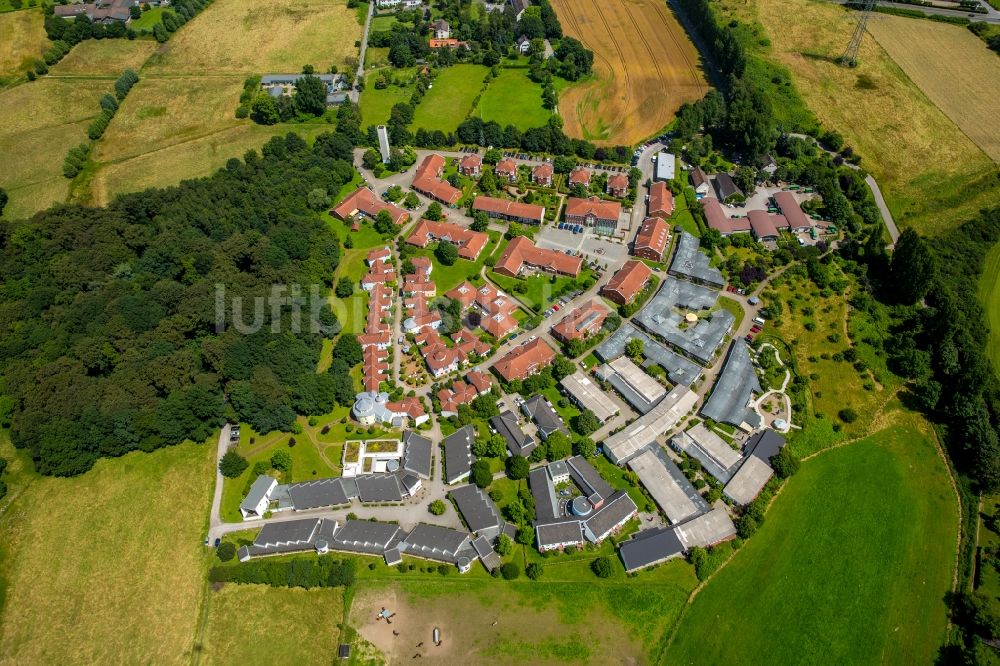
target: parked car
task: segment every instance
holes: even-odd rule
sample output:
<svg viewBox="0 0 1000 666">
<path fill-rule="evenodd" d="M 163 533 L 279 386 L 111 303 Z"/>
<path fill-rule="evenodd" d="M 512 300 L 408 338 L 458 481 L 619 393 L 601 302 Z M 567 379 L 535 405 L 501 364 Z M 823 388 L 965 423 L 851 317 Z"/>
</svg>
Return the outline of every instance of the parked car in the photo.
<svg viewBox="0 0 1000 666">
<path fill-rule="evenodd" d="M 748 334 L 748 335 L 745 336 L 745 340 L 747 343 L 751 343 L 753 340 L 753 336 Z"/>
<path fill-rule="evenodd" d="M 555 311 L 559 311 L 560 310 L 560 306 L 558 304 L 554 304 L 551 308 Z"/>
</svg>

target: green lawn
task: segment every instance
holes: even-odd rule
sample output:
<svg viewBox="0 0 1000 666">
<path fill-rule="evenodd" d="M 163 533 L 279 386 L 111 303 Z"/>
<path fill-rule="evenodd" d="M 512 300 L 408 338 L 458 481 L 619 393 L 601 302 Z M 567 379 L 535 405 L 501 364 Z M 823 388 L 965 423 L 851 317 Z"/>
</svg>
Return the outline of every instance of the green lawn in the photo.
<svg viewBox="0 0 1000 666">
<path fill-rule="evenodd" d="M 950 590 L 956 544 L 957 506 L 944 466 L 926 433 L 930 428 L 916 416 L 897 412 L 896 424 L 860 442 L 826 452 L 804 464 L 775 501 L 763 526 L 695 599 L 677 628 L 673 643 L 658 662 L 675 664 L 702 663 L 931 663 L 945 638 L 946 618 L 945 594 Z"/>
<path fill-rule="evenodd" d="M 486 121 L 495 121 L 504 126 L 512 123 L 521 130 L 545 126 L 551 114 L 542 105 L 542 87 L 530 79 L 526 69 L 504 69 L 499 76 L 491 82 L 486 92 L 482 94 L 476 113 Z"/>
<path fill-rule="evenodd" d="M 434 80 L 433 86 L 426 94 L 416 109 L 411 127 L 415 129 L 420 128 L 453 132 L 472 110 L 475 97 L 480 94 L 488 69 L 482 65 L 460 64 L 443 69 Z"/>
<path fill-rule="evenodd" d="M 160 22 L 166 9 L 161 7 L 152 8 L 147 11 L 143 12 L 139 19 L 134 19 L 130 22 L 129 27 L 137 31 L 145 29 L 151 31 L 155 25 Z"/>
<path fill-rule="evenodd" d="M 979 298 L 986 312 L 990 330 L 990 341 L 987 347 L 988 354 L 993 362 L 995 368 L 1000 373 L 1000 244 L 996 244 L 986 256 L 983 272 L 980 278 L 979 287 Z"/>
<path fill-rule="evenodd" d="M 372 32 L 376 32 L 389 31 L 396 25 L 400 23 L 394 14 L 388 14 L 390 15 L 377 16 L 373 16 L 371 21 L 370 30 Z"/>
<path fill-rule="evenodd" d="M 401 86 L 391 84 L 383 89 L 377 89 L 374 84 L 379 75 L 377 71 L 367 75 L 365 88 L 360 97 L 360 104 L 362 116 L 362 128 L 366 128 L 370 125 L 376 125 L 383 124 L 388 121 L 392 107 L 398 103 L 408 102 L 415 87 L 409 84 Z M 398 72 L 393 69 L 392 74 L 396 76 L 402 76 L 402 70 Z"/>
<path fill-rule="evenodd" d="M 540 274 L 525 278 L 512 278 L 490 271 L 488 275 L 489 279 L 515 298 L 536 311 L 541 312 L 560 297 L 566 289 L 571 289 L 574 283 L 580 284 L 592 277 L 592 269 L 584 268 L 577 279 L 566 276 L 556 276 L 553 282 L 553 276 L 549 274 Z M 527 283 L 527 291 L 522 293 L 516 292 L 515 287 Z"/>
<path fill-rule="evenodd" d="M 439 296 L 452 289 L 470 277 L 479 275 L 485 261 L 492 254 L 501 238 L 500 232 L 488 231 L 490 239 L 475 262 L 460 258 L 451 266 L 445 266 L 438 260 L 434 253 L 435 244 L 423 249 L 417 249 L 413 256 L 425 256 L 431 259 L 433 266 L 431 277 L 436 286 Z"/>
<path fill-rule="evenodd" d="M 392 244 L 392 239 L 386 240 L 375 230 L 372 222 L 366 219 L 362 221 L 359 231 L 352 232 L 346 223 L 331 216 L 327 213 L 323 213 L 322 217 L 342 241 L 350 235 L 353 245 L 353 250 L 369 249 Z M 346 196 L 353 189 L 343 192 Z"/>
</svg>

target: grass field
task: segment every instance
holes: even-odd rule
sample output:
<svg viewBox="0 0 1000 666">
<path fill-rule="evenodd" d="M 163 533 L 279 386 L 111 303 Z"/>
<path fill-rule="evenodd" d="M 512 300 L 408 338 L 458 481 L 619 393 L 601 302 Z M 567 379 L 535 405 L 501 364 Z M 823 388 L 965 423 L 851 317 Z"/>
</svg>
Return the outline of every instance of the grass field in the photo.
<svg viewBox="0 0 1000 666">
<path fill-rule="evenodd" d="M 665 3 L 654 0 L 612 0 L 606 3 L 595 0 L 554 0 L 553 5 L 567 34 L 580 40 L 595 53 L 593 79 L 565 90 L 560 97 L 559 110 L 564 119 L 567 134 L 600 143 L 632 145 L 658 132 L 670 122 L 681 103 L 701 98 L 708 91 L 697 51 Z"/>
<path fill-rule="evenodd" d="M 1000 195 L 995 164 L 915 85 L 874 39 L 866 37 L 861 46 L 858 68 L 844 68 L 836 63 L 851 29 L 848 11 L 823 0 L 784 0 L 779 3 L 757 1 L 749 4 L 727 0 L 719 6 L 726 10 L 723 15 L 760 23 L 772 46 L 762 50 L 766 58 L 790 70 L 794 85 L 824 126 L 841 132 L 847 141 L 865 160 L 861 163 L 878 181 L 897 223 L 931 234 L 956 226 Z M 930 49 L 936 58 L 951 60 L 939 51 Z M 873 24 L 893 17 L 880 17 Z"/>
<path fill-rule="evenodd" d="M 990 331 L 990 341 L 986 350 L 997 371 L 1000 372 L 1000 244 L 993 247 L 986 257 L 983 273 L 980 278 L 979 287 L 979 299 L 986 311 Z"/>
<path fill-rule="evenodd" d="M 696 597 L 677 628 L 674 641 L 660 663 L 931 663 L 945 638 L 946 612 L 944 597 L 951 588 L 958 518 L 955 498 L 926 424 L 915 416 L 899 413 L 896 425 L 855 444 L 829 451 L 805 463 L 772 506 L 761 529 Z"/>
<path fill-rule="evenodd" d="M 267 663 L 330 664 L 336 661 L 340 632 L 337 626 L 343 612 L 343 591 L 340 587 L 306 591 L 299 588 L 273 588 L 263 585 L 226 585 L 222 590 L 208 593 L 208 615 L 202 654 L 203 664 L 263 664 Z M 266 622 L 266 631 L 261 632 L 261 621 Z M 256 635 L 267 640 L 247 640 Z"/>
<path fill-rule="evenodd" d="M 1000 136 L 995 127 L 996 116 L 1000 109 L 1000 58 L 988 49 L 986 44 L 964 27 L 937 22 L 886 15 L 870 22 L 869 31 L 879 44 L 926 96 L 978 146 L 996 162 L 1000 162 Z"/>
<path fill-rule="evenodd" d="M 42 10 L 24 10 L 0 14 L 0 73 L 0 77 L 15 75 L 33 67 L 34 61 L 39 59 L 51 44 L 44 31 Z"/>
<path fill-rule="evenodd" d="M 443 69 L 433 82 L 433 87 L 428 91 L 415 110 L 412 128 L 420 128 L 453 132 L 472 110 L 474 101 L 483 86 L 483 81 L 488 69 L 480 65 L 459 64 Z"/>
<path fill-rule="evenodd" d="M 360 102 L 362 118 L 362 127 L 366 128 L 371 125 L 383 124 L 388 121 L 392 107 L 398 103 L 408 102 L 413 93 L 414 86 L 410 85 L 399 86 L 391 85 L 383 89 L 375 89 L 374 82 L 378 77 L 378 73 L 371 73 L 367 75 L 365 89 L 360 98 Z M 409 70 L 405 76 L 410 76 Z M 397 74 L 394 70 L 392 74 Z"/>
<path fill-rule="evenodd" d="M 152 31 L 154 26 L 161 21 L 166 8 L 162 7 L 154 7 L 142 13 L 139 19 L 132 19 L 129 27 L 137 31 L 145 30 Z"/>
<path fill-rule="evenodd" d="M 525 69 L 503 69 L 500 75 L 490 83 L 487 91 L 483 93 L 476 111 L 485 121 L 495 121 L 502 125 L 513 124 L 521 130 L 545 126 L 551 114 L 542 105 L 541 86 L 530 79 Z"/>
<path fill-rule="evenodd" d="M 361 39 L 361 27 L 357 22 L 354 10 L 348 9 L 345 0 L 279 0 L 267 4 L 252 3 L 241 0 L 216 0 L 168 41 L 148 63 L 149 73 L 177 75 L 184 74 L 241 74 L 299 72 L 304 64 L 313 64 L 318 71 L 327 71 L 332 64 L 343 66 L 347 56 L 357 56 L 355 41 Z"/>
<path fill-rule="evenodd" d="M 151 454 L 133 453 L 121 458 L 99 460 L 92 471 L 76 478 L 44 478 L 22 471 L 11 491 L 16 496 L 0 520 L 0 540 L 7 554 L 0 566 L 7 596 L 0 622 L 0 652 L 5 663 L 189 663 L 204 583 L 204 549 L 202 545 L 212 490 L 214 445 L 188 444 L 165 448 Z M 4 457 L 13 457 L 8 444 L 2 445 Z"/>
<path fill-rule="evenodd" d="M 98 101 L 101 95 L 111 89 L 112 81 L 96 79 L 92 80 L 58 79 L 47 77 L 42 80 L 22 85 L 0 92 L 0 116 L 6 120 L 0 130 L 0 161 L 7 165 L 0 177 L 0 187 L 5 188 L 11 198 L 4 216 L 14 218 L 30 215 L 55 203 L 65 201 L 70 184 L 62 174 L 63 159 L 69 147 L 87 141 L 86 127 L 99 111 Z"/>
<path fill-rule="evenodd" d="M 79 76 L 83 77 L 102 76 L 117 78 L 126 68 L 131 68 L 138 72 L 144 63 L 157 48 L 155 41 L 145 40 L 103 39 L 101 40 L 86 40 L 78 44 L 58 63 L 51 68 L 51 75 L 56 76 Z M 129 95 L 136 93 L 133 88 Z"/>
</svg>

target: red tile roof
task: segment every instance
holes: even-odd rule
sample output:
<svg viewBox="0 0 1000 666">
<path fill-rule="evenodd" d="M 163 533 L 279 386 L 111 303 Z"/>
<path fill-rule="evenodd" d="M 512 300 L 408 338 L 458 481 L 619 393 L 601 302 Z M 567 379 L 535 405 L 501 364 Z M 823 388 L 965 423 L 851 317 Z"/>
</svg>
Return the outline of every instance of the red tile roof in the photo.
<svg viewBox="0 0 1000 666">
<path fill-rule="evenodd" d="M 453 243 L 458 246 L 460 257 L 474 261 L 490 239 L 487 234 L 449 223 L 426 220 L 422 220 L 405 242 L 420 247 L 425 247 L 434 240 L 442 240 Z"/>
<path fill-rule="evenodd" d="M 750 231 L 750 224 L 748 218 L 731 218 L 727 217 L 718 200 L 714 198 L 704 198 L 701 202 L 708 226 L 713 229 L 717 230 L 724 235 L 727 235 L 735 232 Z"/>
<path fill-rule="evenodd" d="M 475 153 L 465 155 L 460 161 L 459 168 L 462 172 L 478 170 L 482 164 L 482 157 Z"/>
<path fill-rule="evenodd" d="M 615 301 L 621 303 L 630 303 L 642 289 L 649 280 L 652 274 L 651 270 L 645 263 L 635 260 L 630 260 L 616 273 L 602 290 L 602 294 L 606 294 Z"/>
<path fill-rule="evenodd" d="M 459 405 L 463 404 L 467 404 L 477 397 L 477 392 L 474 387 L 460 380 L 455 381 L 450 389 L 445 388 L 438 391 L 437 396 L 441 404 L 441 408 L 442 414 L 446 412 L 457 413 Z"/>
<path fill-rule="evenodd" d="M 408 396 L 399 401 L 386 403 L 386 407 L 390 410 L 394 412 L 407 414 L 411 418 L 415 420 L 425 415 L 425 410 L 417 397 L 413 396 Z"/>
<path fill-rule="evenodd" d="M 532 170 L 532 180 L 537 183 L 543 181 L 551 181 L 554 174 L 554 169 L 551 163 L 546 162 L 535 166 Z"/>
<path fill-rule="evenodd" d="M 571 172 L 569 180 L 570 187 L 571 186 L 579 184 L 585 185 L 589 185 L 591 178 L 591 173 L 586 169 L 582 167 L 577 167 Z"/>
<path fill-rule="evenodd" d="M 376 260 L 380 260 L 384 262 L 391 258 L 391 250 L 387 247 L 373 249 L 369 252 L 366 258 L 366 262 L 370 267 Z"/>
<path fill-rule="evenodd" d="M 542 339 L 538 339 L 525 343 L 510 352 L 496 363 L 492 368 L 507 382 L 525 378 L 538 372 L 553 361 L 555 357 L 555 352 Z"/>
<path fill-rule="evenodd" d="M 417 272 L 416 275 L 422 275 L 425 277 L 429 276 L 432 271 L 433 267 L 432 261 L 428 257 L 418 256 L 419 257 L 414 257 L 410 260 Z"/>
<path fill-rule="evenodd" d="M 492 387 L 493 382 L 490 376 L 484 373 L 475 370 L 469 372 L 465 379 L 476 388 L 477 392 L 481 395 L 490 391 Z"/>
<path fill-rule="evenodd" d="M 615 173 L 610 175 L 607 180 L 607 185 L 609 192 L 627 192 L 629 185 L 629 180 L 627 175 L 622 173 Z"/>
<path fill-rule="evenodd" d="M 813 225 L 812 221 L 804 214 L 798 202 L 792 193 L 787 191 L 779 191 L 774 196 L 774 200 L 789 224 L 790 228 L 794 230 L 799 229 L 810 229 Z"/>
<path fill-rule="evenodd" d="M 570 197 L 567 203 L 565 213 L 567 217 L 581 218 L 593 215 L 592 216 L 599 220 L 605 220 L 612 221 L 617 224 L 621 210 L 620 202 L 604 201 L 596 197 L 591 197 L 585 199 Z"/>
<path fill-rule="evenodd" d="M 558 251 L 539 248 L 528 238 L 520 236 L 511 240 L 496 264 L 494 269 L 498 272 L 515 278 L 526 264 L 542 269 L 578 277 L 583 264 L 582 258 L 570 256 Z"/>
<path fill-rule="evenodd" d="M 664 181 L 657 181 L 650 186 L 648 209 L 650 216 L 668 218 L 673 213 L 674 207 L 674 200 L 672 192 Z"/>
<path fill-rule="evenodd" d="M 416 171 L 412 186 L 415 190 L 449 205 L 454 205 L 461 197 L 461 191 L 453 187 L 448 183 L 439 179 L 446 162 L 442 156 L 435 154 L 431 154 L 424 159 Z"/>
<path fill-rule="evenodd" d="M 775 217 L 763 210 L 752 210 L 748 213 L 748 217 L 752 231 L 756 238 L 761 239 L 771 237 L 777 237 L 779 234 L 774 218 Z"/>
<path fill-rule="evenodd" d="M 435 282 L 427 281 L 416 275 L 406 275 L 404 281 L 403 292 L 409 294 L 420 294 L 426 296 L 434 296 L 436 293 L 436 287 Z"/>
<path fill-rule="evenodd" d="M 596 299 L 590 301 L 575 309 L 551 329 L 553 335 L 565 341 L 569 341 L 578 338 L 586 337 L 597 332 L 603 324 L 610 311 Z"/>
<path fill-rule="evenodd" d="M 636 237 L 634 246 L 636 254 L 642 249 L 650 250 L 657 255 L 661 261 L 665 252 L 670 235 L 669 230 L 669 225 L 663 220 L 657 217 L 650 217 L 644 220 Z"/>
<path fill-rule="evenodd" d="M 544 217 L 544 207 L 503 199 L 484 196 L 476 196 L 473 205 L 474 210 L 505 216 L 534 221 L 540 224 Z"/>
<path fill-rule="evenodd" d="M 382 201 L 369 189 L 362 187 L 351 194 L 332 210 L 332 214 L 339 219 L 344 220 L 359 213 L 371 218 L 375 218 L 381 210 L 388 210 L 395 224 L 402 224 L 410 217 L 408 212 L 390 203 Z"/>
<path fill-rule="evenodd" d="M 509 158 L 504 158 L 497 163 L 496 168 L 496 174 L 507 177 L 516 176 L 517 172 L 517 164 L 514 159 L 507 157 Z"/>
</svg>

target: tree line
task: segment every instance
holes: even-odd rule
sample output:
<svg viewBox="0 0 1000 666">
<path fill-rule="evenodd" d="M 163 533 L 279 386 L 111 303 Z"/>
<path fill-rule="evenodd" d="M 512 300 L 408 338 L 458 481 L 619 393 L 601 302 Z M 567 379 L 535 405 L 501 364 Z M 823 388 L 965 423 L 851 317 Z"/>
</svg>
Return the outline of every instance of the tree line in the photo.
<svg viewBox="0 0 1000 666">
<path fill-rule="evenodd" d="M 274 587 L 300 587 L 306 589 L 328 587 L 349 587 L 356 581 L 357 562 L 352 559 L 338 559 L 329 553 L 315 557 L 300 557 L 289 559 L 261 558 L 238 564 L 215 566 L 209 570 L 209 581 L 215 583 L 262 584 Z"/>
<path fill-rule="evenodd" d="M 6 381 L 0 389 L 0 424 L 10 427 L 14 445 L 29 450 L 41 474 L 70 475 L 84 472 L 99 458 L 139 450 L 149 451 L 187 439 L 204 440 L 225 421 L 248 421 L 258 430 L 290 429 L 296 414 L 324 413 L 353 399 L 353 389 L 341 381 L 362 356 L 355 338 L 343 336 L 338 340 L 330 373 L 316 374 L 322 339 L 338 333 L 341 326 L 325 301 L 340 256 L 339 240 L 318 217 L 331 196 L 352 179 L 352 140 L 340 133 L 320 135 L 311 148 L 295 133 L 272 138 L 259 153 L 251 150 L 210 177 L 186 181 L 175 187 L 120 196 L 105 209 L 61 204 L 28 220 L 0 222 L 0 306 L 6 314 L 0 326 L 0 369 Z M 244 334 L 235 329 L 234 297 L 242 297 L 244 325 L 253 321 L 255 298 L 265 299 L 258 332 Z M 299 322 L 302 332 L 292 332 L 297 309 L 310 319 L 313 305 L 306 286 L 320 285 L 317 332 L 308 321 Z M 304 285 L 301 296 L 285 293 L 274 312 L 268 299 L 273 285 Z M 216 285 L 224 285 L 226 326 L 217 329 Z M 356 120 L 347 111 L 342 129 L 359 136 Z"/>
</svg>

